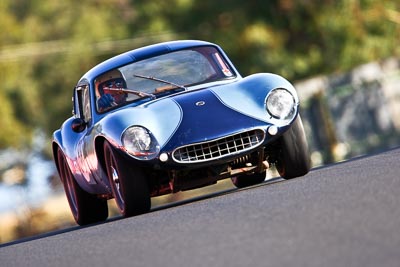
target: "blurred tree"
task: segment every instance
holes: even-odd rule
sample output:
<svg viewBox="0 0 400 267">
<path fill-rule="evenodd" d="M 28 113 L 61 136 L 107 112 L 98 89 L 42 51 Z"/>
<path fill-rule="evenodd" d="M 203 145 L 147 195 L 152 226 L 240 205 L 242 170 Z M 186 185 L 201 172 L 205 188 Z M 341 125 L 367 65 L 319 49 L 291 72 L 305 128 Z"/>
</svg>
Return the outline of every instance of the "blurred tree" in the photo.
<svg viewBox="0 0 400 267">
<path fill-rule="evenodd" d="M 311 75 L 347 70 L 364 62 L 399 55 L 400 26 L 400 2 L 388 0 L 377 1 L 371 0 L 272 0 L 268 1 L 254 0 L 245 2 L 237 0 L 223 0 L 219 1 L 203 0 L 95 0 L 82 1 L 72 0 L 63 1 L 41 0 L 1 0 L 0 5 L 2 16 L 0 23 L 0 77 L 3 86 L 0 92 L 1 109 L 3 116 L 0 120 L 0 149 L 21 144 L 27 145 L 35 128 L 44 129 L 49 136 L 71 114 L 71 91 L 83 73 L 96 64 L 114 55 L 146 44 L 173 39 L 201 39 L 217 43 L 223 47 L 243 75 L 259 72 L 275 72 L 291 80 L 301 79 Z"/>
</svg>

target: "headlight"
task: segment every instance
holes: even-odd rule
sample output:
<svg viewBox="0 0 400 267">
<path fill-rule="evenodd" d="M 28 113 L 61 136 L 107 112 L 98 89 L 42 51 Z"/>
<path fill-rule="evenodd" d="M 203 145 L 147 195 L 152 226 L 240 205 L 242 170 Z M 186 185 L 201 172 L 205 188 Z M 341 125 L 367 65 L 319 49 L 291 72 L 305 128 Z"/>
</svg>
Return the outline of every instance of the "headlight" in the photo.
<svg viewBox="0 0 400 267">
<path fill-rule="evenodd" d="M 125 148 L 127 152 L 133 156 L 138 157 L 142 159 L 152 159 L 158 155 L 159 150 L 159 146 L 157 142 L 150 132 L 146 129 L 142 127 L 138 126 L 134 126 L 125 130 L 122 136 L 122 143 Z"/>
<path fill-rule="evenodd" d="M 293 96 L 288 90 L 280 88 L 281 89 L 276 89 L 272 91 L 271 91 L 266 100 L 266 107 L 269 114 L 273 117 L 284 120 L 289 119 L 292 117 L 295 112 L 295 100 Z"/>
</svg>

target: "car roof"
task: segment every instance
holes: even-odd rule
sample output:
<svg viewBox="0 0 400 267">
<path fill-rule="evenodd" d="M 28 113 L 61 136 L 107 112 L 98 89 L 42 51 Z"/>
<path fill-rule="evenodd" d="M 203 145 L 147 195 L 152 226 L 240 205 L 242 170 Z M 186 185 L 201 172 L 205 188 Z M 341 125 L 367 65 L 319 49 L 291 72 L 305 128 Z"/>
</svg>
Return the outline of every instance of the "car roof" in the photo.
<svg viewBox="0 0 400 267">
<path fill-rule="evenodd" d="M 209 42 L 193 40 L 183 40 L 179 41 L 173 41 L 160 43 L 139 48 L 129 51 L 113 57 L 97 65 L 87 72 L 79 81 L 87 80 L 91 81 L 96 77 L 110 70 L 110 69 L 125 65 L 133 62 L 163 54 L 191 47 L 196 47 L 210 45 L 217 47 L 220 50 L 219 46 Z"/>
</svg>

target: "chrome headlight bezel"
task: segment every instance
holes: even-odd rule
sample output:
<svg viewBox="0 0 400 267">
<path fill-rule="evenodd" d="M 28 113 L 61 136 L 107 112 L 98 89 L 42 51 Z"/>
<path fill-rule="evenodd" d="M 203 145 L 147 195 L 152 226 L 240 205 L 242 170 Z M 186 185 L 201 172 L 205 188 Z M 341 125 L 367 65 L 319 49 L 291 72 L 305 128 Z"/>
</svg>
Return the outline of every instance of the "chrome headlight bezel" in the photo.
<svg viewBox="0 0 400 267">
<path fill-rule="evenodd" d="M 295 116 L 297 109 L 298 104 L 293 94 L 289 90 L 282 88 L 277 88 L 270 91 L 270 92 L 266 98 L 265 103 L 266 109 L 269 115 L 273 118 L 280 120 L 291 120 Z"/>
<path fill-rule="evenodd" d="M 143 160 L 149 160 L 153 159 L 159 155 L 160 147 L 157 141 L 154 137 L 150 131 L 143 127 L 139 126 L 131 126 L 124 131 L 122 135 L 121 140 L 123 146 L 127 153 L 136 158 Z"/>
</svg>

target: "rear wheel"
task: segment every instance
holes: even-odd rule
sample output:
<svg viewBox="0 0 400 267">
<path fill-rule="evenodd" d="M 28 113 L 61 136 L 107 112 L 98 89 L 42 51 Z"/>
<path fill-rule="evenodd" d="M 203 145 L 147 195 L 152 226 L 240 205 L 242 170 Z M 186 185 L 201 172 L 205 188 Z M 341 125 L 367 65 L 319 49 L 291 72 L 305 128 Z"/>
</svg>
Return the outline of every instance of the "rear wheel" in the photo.
<svg viewBox="0 0 400 267">
<path fill-rule="evenodd" d="M 121 213 L 124 217 L 128 217 L 148 212 L 150 210 L 151 204 L 149 189 L 143 171 L 139 168 L 128 164 L 126 160 L 114 149 L 110 143 L 106 141 L 104 144 L 104 152 L 107 175 L 109 180 L 116 203 Z"/>
<path fill-rule="evenodd" d="M 265 171 L 261 173 L 247 174 L 241 175 L 234 177 L 231 178 L 233 184 L 238 188 L 242 188 L 258 184 L 263 182 L 266 178 L 266 171 Z"/>
<path fill-rule="evenodd" d="M 284 133 L 280 140 L 281 149 L 277 159 L 276 166 L 279 173 L 282 178 L 289 179 L 297 177 L 302 176 L 308 173 L 311 167 L 311 163 L 308 146 L 307 140 L 305 135 L 304 128 L 299 114 L 298 116 L 288 131 Z"/>
<path fill-rule="evenodd" d="M 68 165 L 65 157 L 61 150 L 58 150 L 57 154 L 58 160 L 60 178 L 61 178 L 69 204 L 71 211 L 76 222 L 80 225 L 86 225 L 88 224 L 106 220 L 108 216 L 108 210 L 107 201 L 104 199 L 100 199 L 96 196 L 88 193 L 81 188 L 77 183 Z"/>
</svg>

